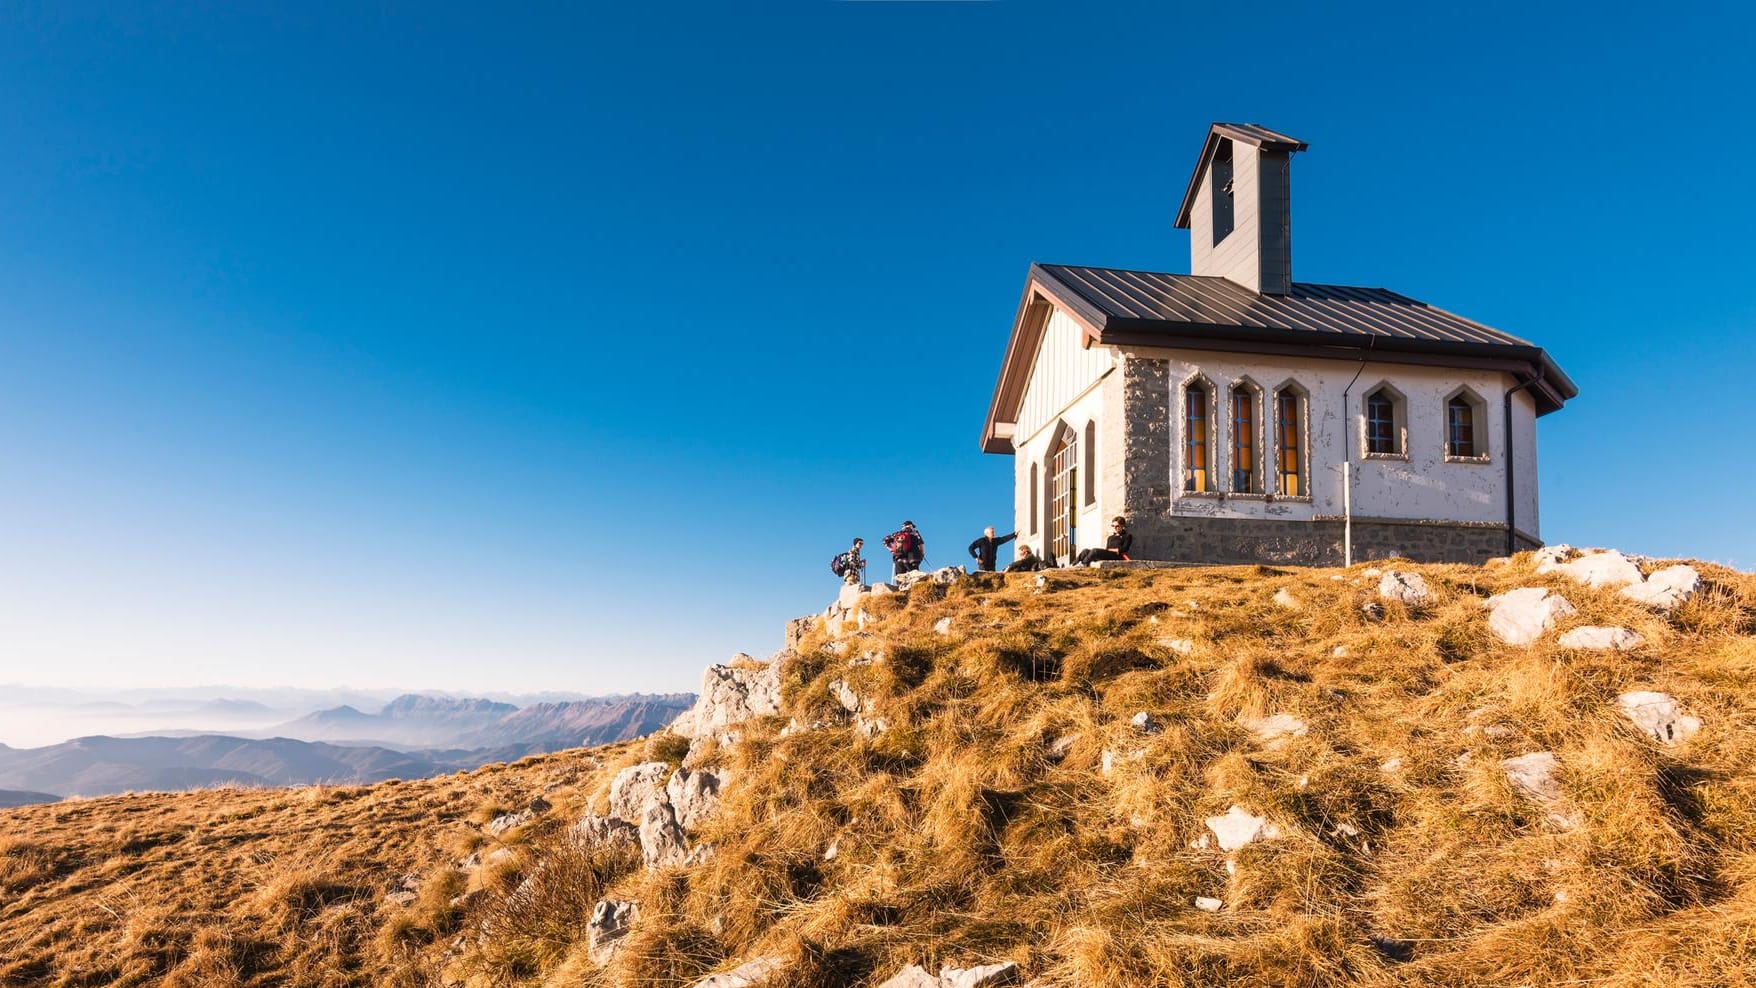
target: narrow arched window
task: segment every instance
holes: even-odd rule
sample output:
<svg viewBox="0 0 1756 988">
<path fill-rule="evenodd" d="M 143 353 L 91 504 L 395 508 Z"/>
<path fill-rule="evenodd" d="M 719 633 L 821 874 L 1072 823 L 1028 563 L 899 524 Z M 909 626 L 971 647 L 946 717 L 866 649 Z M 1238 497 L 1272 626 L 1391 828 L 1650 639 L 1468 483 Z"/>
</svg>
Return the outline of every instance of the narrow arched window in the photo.
<svg viewBox="0 0 1756 988">
<path fill-rule="evenodd" d="M 1396 411 L 1398 402 L 1393 394 L 1382 388 L 1371 393 L 1366 400 L 1366 428 L 1367 452 L 1371 454 L 1391 455 L 1400 454 L 1399 428 Z"/>
<path fill-rule="evenodd" d="M 1197 382 L 1188 385 L 1185 391 L 1184 432 L 1184 491 L 1205 492 L 1211 490 L 1211 450 L 1209 440 L 1209 413 L 1210 393 L 1205 385 Z"/>
<path fill-rule="evenodd" d="M 1231 491 L 1239 493 L 1258 493 L 1256 479 L 1258 436 L 1256 425 L 1254 392 L 1240 386 L 1232 391 L 1231 447 Z"/>
<path fill-rule="evenodd" d="M 1036 535 L 1039 530 L 1039 500 L 1038 469 L 1036 463 L 1031 463 L 1029 471 L 1029 531 L 1031 535 Z"/>
<path fill-rule="evenodd" d="M 1457 395 L 1448 400 L 1446 408 L 1447 434 L 1447 455 L 1462 458 L 1473 458 L 1479 455 L 1476 440 L 1475 407 L 1464 395 Z"/>
<path fill-rule="evenodd" d="M 1303 461 L 1300 394 L 1284 388 L 1275 395 L 1275 442 L 1277 453 L 1277 493 L 1284 496 L 1304 496 L 1305 492 L 1302 481 Z"/>
<path fill-rule="evenodd" d="M 1086 425 L 1084 436 L 1084 503 L 1089 506 L 1096 502 L 1096 424 L 1094 420 Z"/>
</svg>

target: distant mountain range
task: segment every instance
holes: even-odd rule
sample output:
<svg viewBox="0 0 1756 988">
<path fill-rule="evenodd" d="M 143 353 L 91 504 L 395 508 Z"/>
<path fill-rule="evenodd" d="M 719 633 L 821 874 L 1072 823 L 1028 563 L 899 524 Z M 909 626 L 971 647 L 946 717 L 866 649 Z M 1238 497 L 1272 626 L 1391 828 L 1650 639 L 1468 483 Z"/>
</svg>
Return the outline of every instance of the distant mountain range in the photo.
<svg viewBox="0 0 1756 988">
<path fill-rule="evenodd" d="M 58 796 L 46 793 L 12 790 L 0 790 L 0 809 L 43 803 L 55 802 L 59 800 Z"/>
<path fill-rule="evenodd" d="M 526 707 L 484 699 L 405 694 L 370 714 L 348 704 L 321 710 L 251 736 L 178 732 L 178 736 L 86 737 L 37 748 L 0 748 L 0 790 L 30 790 L 31 803 L 55 798 L 46 794 L 92 796 L 126 791 L 177 790 L 222 785 L 361 784 L 392 778 L 419 778 L 550 751 L 631 739 L 659 730 L 694 702 L 694 694 L 632 695 L 533 704 Z"/>
</svg>

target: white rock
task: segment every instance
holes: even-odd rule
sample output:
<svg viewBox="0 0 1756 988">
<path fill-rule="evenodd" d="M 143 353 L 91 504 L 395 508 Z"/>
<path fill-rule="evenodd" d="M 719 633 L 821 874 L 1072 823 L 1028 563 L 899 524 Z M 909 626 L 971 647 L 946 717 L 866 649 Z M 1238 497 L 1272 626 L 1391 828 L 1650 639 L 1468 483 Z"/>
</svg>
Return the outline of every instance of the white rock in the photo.
<svg viewBox="0 0 1756 988">
<path fill-rule="evenodd" d="M 1193 653 L 1195 646 L 1193 639 L 1180 637 L 1162 637 L 1156 640 L 1158 645 L 1178 654 L 1187 656 Z"/>
<path fill-rule="evenodd" d="M 685 835 L 668 803 L 655 800 L 647 804 L 641 818 L 640 834 L 644 863 L 648 869 L 654 870 L 685 865 L 688 861 L 689 854 Z"/>
<path fill-rule="evenodd" d="M 1196 908 L 1204 911 L 1213 912 L 1219 911 L 1223 905 L 1222 901 L 1216 898 L 1208 897 L 1195 897 L 1193 903 Z"/>
<path fill-rule="evenodd" d="M 1131 719 L 1131 725 L 1142 733 L 1153 734 L 1160 733 L 1163 729 L 1159 721 L 1146 711 L 1139 711 Z"/>
<path fill-rule="evenodd" d="M 612 780 L 609 796 L 610 816 L 627 821 L 641 821 L 647 804 L 655 800 L 666 801 L 665 792 L 666 782 L 672 772 L 671 765 L 664 762 L 646 762 L 623 769 Z"/>
<path fill-rule="evenodd" d="M 1623 587 L 1620 595 L 1667 613 L 1692 597 L 1699 587 L 1701 577 L 1693 567 L 1679 564 L 1655 572 L 1642 583 Z"/>
<path fill-rule="evenodd" d="M 944 988 L 988 988 L 992 986 L 1007 985 L 1015 983 L 1018 977 L 1017 965 L 1011 962 L 1003 962 L 968 968 L 945 967 L 941 970 L 940 979 Z"/>
<path fill-rule="evenodd" d="M 784 966 L 782 959 L 774 957 L 762 957 L 747 962 L 730 971 L 710 976 L 695 983 L 692 988 L 770 988 L 772 978 L 780 973 Z M 773 983 L 773 988 L 779 988 L 778 983 Z"/>
<path fill-rule="evenodd" d="M 1264 740 L 1295 736 L 1305 736 L 1308 732 L 1308 725 L 1303 721 L 1289 714 L 1281 713 L 1262 718 L 1240 718 L 1240 723 Z"/>
<path fill-rule="evenodd" d="M 1558 638 L 1559 645 L 1571 649 L 1630 651 L 1645 643 L 1643 637 L 1627 628 L 1603 626 L 1581 626 L 1569 630 Z"/>
<path fill-rule="evenodd" d="M 1262 817 L 1253 815 L 1234 804 L 1224 815 L 1206 818 L 1206 825 L 1213 833 L 1221 850 L 1231 852 L 1259 840 L 1273 840 L 1280 836 L 1279 828 Z"/>
<path fill-rule="evenodd" d="M 857 694 L 845 680 L 835 679 L 829 685 L 829 690 L 843 709 L 851 714 L 856 714 L 865 709 L 865 704 L 861 697 Z"/>
<path fill-rule="evenodd" d="M 1675 698 L 1662 692 L 1636 691 L 1621 694 L 1617 700 L 1618 707 L 1634 724 L 1660 742 L 1670 744 L 1685 740 L 1700 730 L 1702 722 L 1699 718 L 1683 713 Z"/>
<path fill-rule="evenodd" d="M 932 629 L 938 634 L 942 636 L 950 635 L 953 623 L 952 617 L 946 616 L 935 622 Z"/>
<path fill-rule="evenodd" d="M 1425 579 L 1419 573 L 1392 570 L 1383 574 L 1378 585 L 1378 593 L 1382 598 L 1399 601 L 1410 606 L 1418 606 L 1429 602 L 1433 598 Z"/>
<path fill-rule="evenodd" d="M 1489 598 L 1484 605 L 1490 608 L 1489 629 L 1502 641 L 1508 644 L 1524 646 L 1533 643 L 1554 626 L 1558 619 L 1577 613 L 1575 608 L 1564 598 L 1542 587 L 1518 588 Z"/>
<path fill-rule="evenodd" d="M 1360 611 L 1367 620 L 1376 622 L 1384 619 L 1386 615 L 1383 605 L 1377 601 L 1368 600 L 1360 606 Z"/>
<path fill-rule="evenodd" d="M 859 714 L 855 719 L 855 729 L 861 736 L 869 739 L 874 738 L 890 730 L 890 722 L 884 717 L 867 717 Z"/>
<path fill-rule="evenodd" d="M 491 835 L 497 837 L 532 821 L 538 815 L 527 809 L 497 816 L 487 825 L 487 832 Z"/>
<path fill-rule="evenodd" d="M 1550 565 L 1563 562 L 1573 557 L 1578 551 L 1566 544 L 1557 544 L 1536 549 L 1533 555 L 1540 571 L 1544 565 Z"/>
<path fill-rule="evenodd" d="M 1384 761 L 1380 766 L 1380 771 L 1386 773 L 1394 773 L 1401 770 L 1403 763 L 1403 759 L 1399 756 L 1395 756 Z"/>
<path fill-rule="evenodd" d="M 1558 573 L 1590 587 L 1616 588 L 1641 583 L 1643 578 L 1638 566 L 1619 551 L 1609 550 L 1585 554 L 1566 562 L 1539 562 L 1537 573 Z"/>
<path fill-rule="evenodd" d="M 1077 739 L 1077 734 L 1066 734 L 1057 738 L 1047 746 L 1045 756 L 1049 761 L 1058 762 L 1063 761 L 1071 751 Z"/>
<path fill-rule="evenodd" d="M 673 733 L 692 739 L 721 734 L 725 729 L 756 717 L 774 715 L 780 712 L 780 667 L 783 654 L 757 668 L 737 668 L 727 665 L 713 665 L 704 672 L 701 692 L 695 705 L 675 719 L 669 728 Z"/>
<path fill-rule="evenodd" d="M 607 964 L 638 917 L 639 908 L 636 902 L 604 899 L 598 902 L 588 923 L 589 951 L 593 961 L 600 965 Z"/>
<path fill-rule="evenodd" d="M 634 849 L 639 847 L 639 834 L 636 826 L 624 819 L 588 813 L 570 828 L 569 836 L 576 845 L 589 849 L 601 848 L 622 849 Z"/>
<path fill-rule="evenodd" d="M 677 822 L 687 832 L 692 832 L 708 820 L 718 809 L 723 782 L 721 774 L 706 770 L 693 771 L 681 767 L 671 777 L 665 788 L 666 795 Z"/>
<path fill-rule="evenodd" d="M 850 611 L 858 608 L 862 594 L 870 593 L 870 588 L 859 583 L 845 583 L 840 589 L 836 603 L 841 609 Z"/>
<path fill-rule="evenodd" d="M 1557 775 L 1560 765 L 1559 760 L 1552 752 L 1540 751 L 1501 761 L 1501 766 L 1508 780 L 1517 792 L 1549 810 L 1548 819 L 1558 826 L 1569 829 L 1577 825 L 1578 821 L 1574 815 L 1562 809 L 1563 792 Z"/>
<path fill-rule="evenodd" d="M 1346 658 L 1349 654 L 1349 649 L 1344 645 L 1336 645 L 1331 653 L 1332 657 L 1337 658 Z"/>
<path fill-rule="evenodd" d="M 917 965 L 910 964 L 882 984 L 879 988 L 942 988 L 943 982 L 941 978 Z"/>
<path fill-rule="evenodd" d="M 932 579 L 935 584 L 948 585 L 958 582 L 968 576 L 963 566 L 949 566 L 935 570 L 932 574 Z"/>
<path fill-rule="evenodd" d="M 827 862 L 835 860 L 839 855 L 839 835 L 830 841 L 823 854 L 823 860 Z"/>
<path fill-rule="evenodd" d="M 1292 594 L 1288 588 L 1280 588 L 1273 596 L 1273 603 L 1282 608 L 1292 610 L 1301 610 L 1304 605 Z"/>
<path fill-rule="evenodd" d="M 879 582 L 871 585 L 868 592 L 873 596 L 877 597 L 890 595 L 896 593 L 896 588 L 888 583 Z"/>
</svg>

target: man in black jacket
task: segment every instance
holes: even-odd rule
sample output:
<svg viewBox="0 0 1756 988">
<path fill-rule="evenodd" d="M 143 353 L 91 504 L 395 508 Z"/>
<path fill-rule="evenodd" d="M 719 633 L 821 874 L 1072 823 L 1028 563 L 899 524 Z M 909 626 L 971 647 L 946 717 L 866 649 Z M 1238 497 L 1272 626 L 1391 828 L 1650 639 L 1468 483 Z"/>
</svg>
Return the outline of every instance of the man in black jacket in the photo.
<svg viewBox="0 0 1756 988">
<path fill-rule="evenodd" d="M 969 544 L 968 551 L 971 557 L 977 560 L 979 572 L 993 572 L 996 568 L 997 554 L 1000 546 L 1016 538 L 1016 531 L 1005 536 L 997 538 L 993 526 L 984 529 L 984 534 Z"/>
</svg>

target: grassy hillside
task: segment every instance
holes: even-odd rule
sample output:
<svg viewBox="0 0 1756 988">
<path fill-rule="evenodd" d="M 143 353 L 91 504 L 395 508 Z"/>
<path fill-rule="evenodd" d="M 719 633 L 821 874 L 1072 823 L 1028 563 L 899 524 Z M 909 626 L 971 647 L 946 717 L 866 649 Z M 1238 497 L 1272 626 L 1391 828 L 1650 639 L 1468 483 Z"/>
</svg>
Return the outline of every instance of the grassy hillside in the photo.
<svg viewBox="0 0 1756 988">
<path fill-rule="evenodd" d="M 742 724 L 738 745 L 697 744 L 689 762 L 727 773 L 721 807 L 694 835 L 714 853 L 693 867 L 646 871 L 636 848 L 578 845 L 566 831 L 585 812 L 607 813 L 609 779 L 637 761 L 682 761 L 688 743 L 671 735 L 438 778 L 349 789 L 245 790 L 103 798 L 0 812 L 0 984 L 682 985 L 751 957 L 776 957 L 780 984 L 875 986 L 905 966 L 1015 961 L 1031 985 L 1730 985 L 1756 977 L 1756 578 L 1707 565 L 1696 596 L 1669 614 L 1534 568 L 1526 556 L 1499 567 L 1411 566 L 1433 590 L 1426 605 L 1379 602 L 1378 580 L 1354 570 L 1209 569 L 1127 573 L 1081 571 L 964 582 L 865 601 L 867 629 L 834 640 L 820 624 L 782 665 L 784 713 Z M 1578 607 L 1530 647 L 1505 645 L 1490 633 L 1481 600 L 1526 585 L 1551 587 Z M 1667 692 L 1704 725 L 1692 738 L 1663 745 L 1619 713 L 1616 696 L 1635 689 Z M 603 897 L 638 903 L 639 919 L 605 968 L 590 958 L 585 921 Z M 1559 791 L 1539 801 L 1511 784 L 1502 762 L 1536 752 L 1554 753 Z M 1561 648 L 1557 636 L 1578 624 L 1628 627 L 1645 641 L 1625 652 Z M 1233 808 L 1266 821 L 1262 840 L 1222 851 L 1206 822 Z M 553 807 L 493 837 L 485 824 L 541 794 Z M 859 731 L 841 701 L 851 693 L 886 731 Z"/>
</svg>

